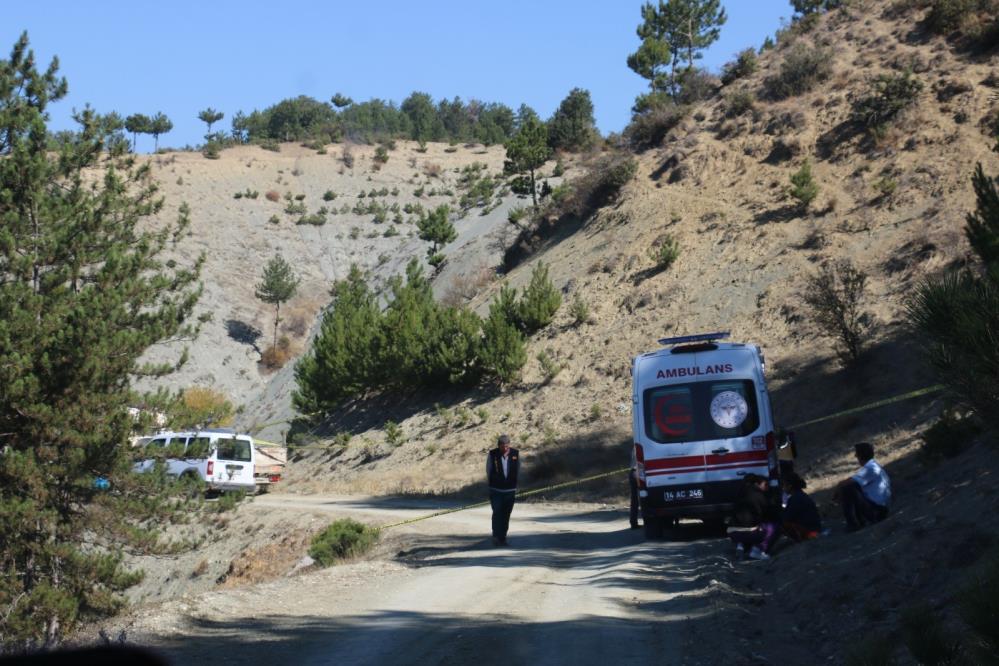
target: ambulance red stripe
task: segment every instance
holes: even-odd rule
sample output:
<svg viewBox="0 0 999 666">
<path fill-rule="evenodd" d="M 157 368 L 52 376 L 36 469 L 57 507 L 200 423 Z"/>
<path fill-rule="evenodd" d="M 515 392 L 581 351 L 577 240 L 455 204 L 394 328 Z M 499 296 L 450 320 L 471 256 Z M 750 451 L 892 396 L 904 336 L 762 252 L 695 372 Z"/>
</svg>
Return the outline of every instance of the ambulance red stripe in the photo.
<svg viewBox="0 0 999 666">
<path fill-rule="evenodd" d="M 721 455 L 714 454 L 706 456 L 683 456 L 650 460 L 645 460 L 644 464 L 647 473 L 659 470 L 672 470 L 686 468 L 703 468 L 714 469 L 720 466 L 730 466 L 734 464 L 741 464 L 747 466 L 746 463 L 767 463 L 767 450 L 758 451 L 750 451 L 729 453 Z"/>
<path fill-rule="evenodd" d="M 749 465 L 743 463 L 739 463 L 730 465 L 718 465 L 707 468 L 701 467 L 696 467 L 666 470 L 645 473 L 647 477 L 659 476 L 673 474 L 687 474 L 694 473 L 711 472 L 730 469 L 737 469 L 756 470 L 760 469 L 767 470 L 769 469 L 765 462 L 761 464 Z"/>
</svg>

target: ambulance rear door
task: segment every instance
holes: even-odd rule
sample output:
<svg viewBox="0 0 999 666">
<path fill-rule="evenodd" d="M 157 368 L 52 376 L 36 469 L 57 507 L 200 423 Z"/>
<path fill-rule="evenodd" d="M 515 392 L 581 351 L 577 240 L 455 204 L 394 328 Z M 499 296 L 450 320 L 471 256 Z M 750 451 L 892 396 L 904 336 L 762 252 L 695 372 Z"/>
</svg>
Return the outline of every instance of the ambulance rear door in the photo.
<svg viewBox="0 0 999 666">
<path fill-rule="evenodd" d="M 725 356 L 732 367 L 732 373 L 720 376 L 705 387 L 707 394 L 702 398 L 706 402 L 708 419 L 704 419 L 707 482 L 714 484 L 722 484 L 740 481 L 745 475 L 750 473 L 765 477 L 769 476 L 770 470 L 767 434 L 771 427 L 770 406 L 764 383 L 761 364 L 757 363 L 757 354 L 754 348 L 729 351 Z"/>
<path fill-rule="evenodd" d="M 689 385 L 681 382 L 667 383 L 662 380 L 660 371 L 671 359 L 663 353 L 643 358 L 638 372 L 636 421 L 634 428 L 637 442 L 642 445 L 646 486 L 650 494 L 668 493 L 657 500 L 672 502 L 679 498 L 669 496 L 667 488 L 683 486 L 685 493 L 689 489 L 699 490 L 706 481 L 704 443 L 696 436 L 695 421 L 695 396 Z"/>
</svg>

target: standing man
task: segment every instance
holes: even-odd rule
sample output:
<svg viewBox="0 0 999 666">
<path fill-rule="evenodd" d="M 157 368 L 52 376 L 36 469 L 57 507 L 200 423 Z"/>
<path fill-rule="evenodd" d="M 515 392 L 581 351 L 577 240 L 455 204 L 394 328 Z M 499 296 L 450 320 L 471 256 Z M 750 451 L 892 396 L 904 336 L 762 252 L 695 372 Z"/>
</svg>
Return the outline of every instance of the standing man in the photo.
<svg viewBox="0 0 999 666">
<path fill-rule="evenodd" d="M 636 451 L 633 444 L 631 451 L 631 461 L 629 473 L 630 499 L 630 525 L 631 529 L 639 529 L 638 519 L 639 507 L 638 482 L 638 477 Z"/>
<path fill-rule="evenodd" d="M 879 522 L 888 516 L 891 497 L 891 487 L 890 480 L 886 472 L 874 459 L 874 448 L 870 443 L 864 442 L 855 445 L 855 456 L 861 467 L 852 477 L 841 482 L 836 489 L 835 496 L 841 502 L 848 531 L 855 531 L 868 524 Z"/>
<path fill-rule="evenodd" d="M 502 434 L 498 439 L 496 448 L 488 452 L 486 468 L 492 511 L 492 541 L 495 546 L 507 545 L 506 537 L 515 500 L 519 467 L 519 452 L 510 446 L 510 437 Z"/>
</svg>

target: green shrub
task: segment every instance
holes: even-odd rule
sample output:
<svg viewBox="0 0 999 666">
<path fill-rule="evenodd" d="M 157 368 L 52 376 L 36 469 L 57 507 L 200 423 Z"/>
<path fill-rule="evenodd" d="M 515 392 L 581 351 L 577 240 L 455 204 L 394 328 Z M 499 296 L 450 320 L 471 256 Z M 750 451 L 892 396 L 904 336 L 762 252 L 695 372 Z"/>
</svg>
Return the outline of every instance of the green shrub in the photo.
<svg viewBox="0 0 999 666">
<path fill-rule="evenodd" d="M 323 200 L 328 202 L 337 199 L 337 193 L 331 190 L 326 190 L 322 196 Z"/>
<path fill-rule="evenodd" d="M 990 0 L 932 0 L 931 8 L 925 20 L 926 27 L 932 32 L 943 35 L 949 34 L 962 28 L 966 22 L 975 18 L 978 12 L 988 8 Z"/>
<path fill-rule="evenodd" d="M 524 219 L 528 214 L 530 210 L 526 207 L 514 207 L 509 210 L 507 218 L 510 223 L 515 225 L 519 225 L 520 221 Z"/>
<path fill-rule="evenodd" d="M 872 187 L 877 194 L 879 198 L 891 200 L 898 189 L 898 184 L 896 180 L 886 175 L 873 183 Z"/>
<path fill-rule="evenodd" d="M 280 219 L 278 215 L 273 215 L 269 218 L 268 222 L 272 224 L 279 224 L 281 220 Z"/>
<path fill-rule="evenodd" d="M 386 164 L 389 158 L 388 151 L 384 145 L 380 145 L 376 147 L 374 158 L 374 162 L 378 164 Z"/>
<path fill-rule="evenodd" d="M 938 421 L 924 431 L 922 435 L 923 444 L 920 452 L 927 462 L 935 462 L 945 458 L 953 458 L 960 454 L 981 431 L 980 427 L 972 418 L 953 409 L 947 409 L 941 415 Z"/>
<path fill-rule="evenodd" d="M 971 647 L 977 657 L 981 659 L 979 663 L 994 664 L 999 663 L 995 655 L 999 655 L 999 556 L 994 555 L 987 562 L 983 570 L 977 575 L 972 583 L 959 592 L 958 599 L 961 617 L 971 630 Z"/>
<path fill-rule="evenodd" d="M 386 441 L 391 447 L 396 447 L 404 443 L 405 439 L 403 431 L 400 425 L 391 420 L 384 423 L 384 430 Z"/>
<path fill-rule="evenodd" d="M 513 292 L 512 288 L 504 288 L 490 306 L 489 316 L 484 320 L 482 328 L 483 334 L 479 348 L 479 361 L 487 378 L 497 381 L 501 384 L 509 384 L 517 379 L 526 360 L 526 353 L 524 337 L 511 320 L 511 311 L 514 307 L 509 295 Z"/>
<path fill-rule="evenodd" d="M 379 534 L 377 529 L 348 518 L 336 520 L 324 530 L 314 536 L 310 547 L 309 554 L 320 566 L 330 566 L 344 559 L 360 556 L 371 548 L 377 541 Z"/>
<path fill-rule="evenodd" d="M 909 323 L 919 332 L 927 358 L 942 382 L 946 384 L 960 405 L 972 409 L 978 417 L 994 428 L 999 427 L 999 384 L 994 380 L 999 374 L 999 350 L 994 342 L 995 331 L 999 331 L 999 286 L 992 280 L 978 278 L 968 273 L 950 274 L 937 281 L 928 280 L 919 286 L 907 306 Z"/>
<path fill-rule="evenodd" d="M 562 303 L 561 293 L 555 288 L 550 279 L 548 267 L 540 260 L 533 270 L 530 283 L 524 290 L 517 308 L 519 323 L 522 330 L 529 335 L 548 325 Z"/>
<path fill-rule="evenodd" d="M 756 71 L 758 62 L 756 53 L 754 49 L 749 48 L 740 52 L 737 56 L 735 61 L 725 64 L 722 71 L 721 80 L 724 85 L 728 85 L 737 80 L 750 76 Z"/>
<path fill-rule="evenodd" d="M 819 192 L 819 186 L 815 181 L 813 176 L 810 161 L 806 160 L 802 167 L 790 177 L 791 186 L 789 190 L 790 196 L 797 200 L 802 209 L 807 209 L 811 203 L 815 200 Z"/>
<path fill-rule="evenodd" d="M 569 312 L 572 318 L 574 325 L 578 326 L 590 322 L 590 310 L 588 305 L 579 294 L 576 294 L 570 306 Z"/>
<path fill-rule="evenodd" d="M 764 90 L 768 98 L 775 100 L 780 100 L 806 93 L 819 83 L 828 79 L 832 71 L 832 53 L 826 49 L 813 47 L 799 43 L 791 47 L 782 64 L 778 74 L 768 77 L 764 82 Z"/>
<path fill-rule="evenodd" d="M 755 104 L 755 96 L 750 90 L 739 90 L 726 95 L 725 100 L 725 116 L 732 118 L 741 116 L 748 112 L 753 111 Z"/>
<path fill-rule="evenodd" d="M 396 226 L 393 225 L 388 227 L 382 235 L 384 238 L 388 238 L 398 236 L 399 232 Z"/>
<path fill-rule="evenodd" d="M 303 215 L 307 213 L 306 207 L 303 203 L 297 202 L 287 204 L 284 211 L 287 215 Z"/>
<path fill-rule="evenodd" d="M 924 86 L 909 70 L 898 74 L 881 74 L 871 82 L 868 93 L 854 102 L 853 112 L 856 120 L 876 133 L 880 132 L 904 110 L 915 102 Z"/>
<path fill-rule="evenodd" d="M 625 139 L 632 147 L 641 150 L 660 146 L 667 134 L 689 115 L 689 107 L 676 105 L 670 102 L 651 105 L 648 109 L 635 114 L 623 133 Z"/>
<path fill-rule="evenodd" d="M 307 214 L 300 217 L 296 224 L 303 225 L 321 226 L 325 224 L 327 220 L 326 216 L 323 214 L 318 212 L 310 215 Z"/>
<path fill-rule="evenodd" d="M 944 628 L 940 619 L 927 604 L 923 603 L 904 610 L 901 615 L 901 628 L 903 641 L 914 659 L 920 664 L 928 666 L 943 666 L 954 663 L 959 651 L 958 643 Z"/>
<path fill-rule="evenodd" d="M 659 243 L 653 246 L 650 250 L 650 255 L 657 271 L 661 272 L 669 269 L 680 255 L 680 247 L 676 240 L 671 237 L 667 237 Z"/>
<path fill-rule="evenodd" d="M 564 366 L 560 363 L 546 350 L 542 350 L 536 356 L 541 368 L 543 377 L 543 383 L 548 384 L 560 373 Z"/>
<path fill-rule="evenodd" d="M 818 274 L 809 277 L 803 299 L 810 309 L 813 320 L 824 335 L 837 341 L 837 350 L 842 360 L 848 364 L 857 362 L 872 330 L 871 316 L 862 309 L 862 303 L 865 297 L 866 274 L 858 270 L 847 260 L 835 266 L 826 265 Z"/>
</svg>

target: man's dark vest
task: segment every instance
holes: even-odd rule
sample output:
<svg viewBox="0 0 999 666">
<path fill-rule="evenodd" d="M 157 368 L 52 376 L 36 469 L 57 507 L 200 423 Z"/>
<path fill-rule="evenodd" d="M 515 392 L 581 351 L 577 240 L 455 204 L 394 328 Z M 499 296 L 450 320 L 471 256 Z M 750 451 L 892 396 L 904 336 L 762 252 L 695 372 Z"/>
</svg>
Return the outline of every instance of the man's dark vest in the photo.
<svg viewBox="0 0 999 666">
<path fill-rule="evenodd" d="M 497 447 L 489 452 L 489 476 L 488 480 L 490 488 L 505 490 L 509 490 L 516 489 L 519 466 L 519 454 L 517 450 L 513 448 L 509 448 L 508 461 L 508 475 L 504 478 L 502 464 L 502 455 Z"/>
</svg>

